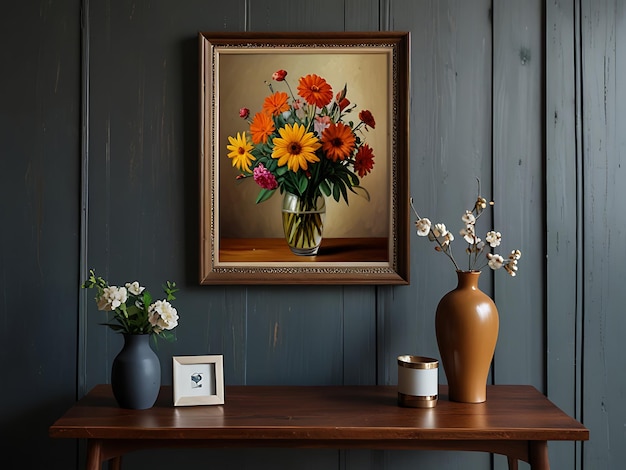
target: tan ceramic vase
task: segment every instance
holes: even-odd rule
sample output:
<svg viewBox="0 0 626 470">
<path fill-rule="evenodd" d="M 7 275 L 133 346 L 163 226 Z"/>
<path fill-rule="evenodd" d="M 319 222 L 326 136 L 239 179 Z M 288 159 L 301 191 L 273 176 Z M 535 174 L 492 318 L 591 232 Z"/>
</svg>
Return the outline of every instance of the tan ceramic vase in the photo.
<svg viewBox="0 0 626 470">
<path fill-rule="evenodd" d="M 497 309 L 491 298 L 478 289 L 480 271 L 457 271 L 458 279 L 458 286 L 442 298 L 437 307 L 435 324 L 437 341 L 449 389 L 449 400 L 467 403 L 480 403 L 486 401 L 486 383 L 498 336 L 499 320 Z"/>
</svg>

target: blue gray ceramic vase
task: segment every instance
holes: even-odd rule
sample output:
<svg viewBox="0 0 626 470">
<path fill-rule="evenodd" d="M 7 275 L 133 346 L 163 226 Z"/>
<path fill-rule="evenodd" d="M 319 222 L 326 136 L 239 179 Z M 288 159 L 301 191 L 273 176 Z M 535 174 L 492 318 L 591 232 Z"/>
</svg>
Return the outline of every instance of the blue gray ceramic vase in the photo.
<svg viewBox="0 0 626 470">
<path fill-rule="evenodd" d="M 131 409 L 147 409 L 152 407 L 156 401 L 161 386 L 161 371 L 159 358 L 152 349 L 149 342 L 151 335 L 136 335 L 124 334 L 124 346 L 112 363 L 111 383 L 114 396 L 120 407 Z"/>
</svg>

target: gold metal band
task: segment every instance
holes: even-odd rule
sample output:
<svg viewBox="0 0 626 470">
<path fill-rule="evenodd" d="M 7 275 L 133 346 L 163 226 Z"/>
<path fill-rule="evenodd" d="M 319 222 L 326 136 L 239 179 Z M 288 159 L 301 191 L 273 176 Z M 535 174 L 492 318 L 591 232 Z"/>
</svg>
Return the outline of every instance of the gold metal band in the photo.
<svg viewBox="0 0 626 470">
<path fill-rule="evenodd" d="M 422 396 L 416 396 L 408 395 L 398 392 L 398 402 L 401 406 L 423 408 L 432 408 L 436 406 L 438 398 L 438 395 Z"/>
<path fill-rule="evenodd" d="M 438 368 L 438 360 L 429 357 L 417 356 L 406 355 L 402 355 L 397 357 L 398 365 L 406 368 L 419 369 L 433 369 Z"/>
</svg>

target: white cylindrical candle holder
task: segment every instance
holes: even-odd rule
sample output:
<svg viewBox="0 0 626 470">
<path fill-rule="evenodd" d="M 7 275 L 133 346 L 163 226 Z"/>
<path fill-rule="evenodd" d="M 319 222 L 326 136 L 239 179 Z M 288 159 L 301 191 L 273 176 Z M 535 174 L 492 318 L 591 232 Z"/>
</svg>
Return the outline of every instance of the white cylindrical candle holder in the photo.
<svg viewBox="0 0 626 470">
<path fill-rule="evenodd" d="M 398 365 L 398 401 L 399 405 L 408 407 L 429 408 L 435 407 L 438 399 L 438 361 L 432 358 L 420 356 L 403 355 L 397 357 Z"/>
</svg>

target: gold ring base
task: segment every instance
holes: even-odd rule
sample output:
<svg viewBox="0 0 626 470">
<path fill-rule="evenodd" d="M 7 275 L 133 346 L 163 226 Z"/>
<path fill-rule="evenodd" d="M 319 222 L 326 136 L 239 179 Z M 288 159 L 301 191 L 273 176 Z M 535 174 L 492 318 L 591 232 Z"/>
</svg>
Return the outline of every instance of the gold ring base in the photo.
<svg viewBox="0 0 626 470">
<path fill-rule="evenodd" d="M 398 392 L 398 404 L 403 407 L 424 408 L 432 408 L 436 406 L 438 399 L 438 395 L 424 396 L 414 396 L 401 393 Z"/>
</svg>

